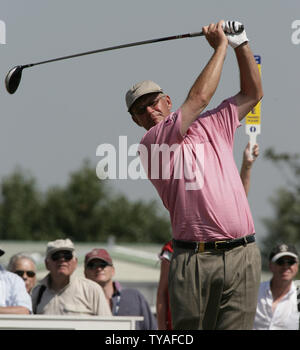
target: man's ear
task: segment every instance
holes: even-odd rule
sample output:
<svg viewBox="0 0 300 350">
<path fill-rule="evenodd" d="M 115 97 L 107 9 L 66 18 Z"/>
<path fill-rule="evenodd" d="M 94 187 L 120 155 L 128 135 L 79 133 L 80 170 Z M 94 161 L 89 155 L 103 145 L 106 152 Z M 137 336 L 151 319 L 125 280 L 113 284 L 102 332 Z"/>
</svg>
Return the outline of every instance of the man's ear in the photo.
<svg viewBox="0 0 300 350">
<path fill-rule="evenodd" d="M 166 95 L 165 97 L 165 101 L 166 100 L 169 111 L 170 113 L 172 109 L 172 102 L 170 96 Z"/>
</svg>

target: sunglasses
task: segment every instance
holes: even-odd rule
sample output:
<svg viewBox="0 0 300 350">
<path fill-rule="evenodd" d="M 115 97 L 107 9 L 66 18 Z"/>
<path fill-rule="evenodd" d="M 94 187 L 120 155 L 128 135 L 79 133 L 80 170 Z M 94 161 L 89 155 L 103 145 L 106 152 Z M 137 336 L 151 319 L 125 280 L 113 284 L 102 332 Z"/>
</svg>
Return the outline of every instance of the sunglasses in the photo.
<svg viewBox="0 0 300 350">
<path fill-rule="evenodd" d="M 104 269 L 108 266 L 109 266 L 111 265 L 106 262 L 97 260 L 93 260 L 95 261 L 91 261 L 87 264 L 87 268 L 92 269 L 100 268 Z"/>
<path fill-rule="evenodd" d="M 33 271 L 32 271 L 16 270 L 15 273 L 21 277 L 23 277 L 24 273 L 25 274 L 29 277 L 31 278 L 35 277 L 36 273 Z"/>
<path fill-rule="evenodd" d="M 277 265 L 282 266 L 285 264 L 289 265 L 290 266 L 294 265 L 297 262 L 296 259 L 290 258 L 281 258 L 277 260 L 276 263 Z"/>
<path fill-rule="evenodd" d="M 145 102 L 144 103 L 134 107 L 133 109 L 133 113 L 137 115 L 141 115 L 145 113 L 148 106 L 149 107 L 153 108 L 157 105 L 161 98 L 165 97 L 166 96 L 162 94 L 154 98 L 149 99 Z"/>
<path fill-rule="evenodd" d="M 51 255 L 51 259 L 54 261 L 56 261 L 63 258 L 64 260 L 69 261 L 73 258 L 73 253 L 70 251 L 58 251 L 56 252 Z"/>
</svg>

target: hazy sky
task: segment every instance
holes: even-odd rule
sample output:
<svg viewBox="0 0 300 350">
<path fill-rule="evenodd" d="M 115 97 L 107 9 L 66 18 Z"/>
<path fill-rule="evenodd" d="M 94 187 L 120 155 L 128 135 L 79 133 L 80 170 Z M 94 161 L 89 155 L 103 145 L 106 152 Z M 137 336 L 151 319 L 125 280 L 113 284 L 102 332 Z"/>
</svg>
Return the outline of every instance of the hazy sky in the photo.
<svg viewBox="0 0 300 350">
<path fill-rule="evenodd" d="M 8 70 L 15 65 L 31 63 L 57 57 L 111 46 L 183 33 L 201 31 L 202 26 L 223 19 L 235 19 L 244 23 L 253 53 L 261 55 L 264 96 L 262 104 L 262 133 L 258 136 L 261 152 L 272 145 L 277 151 L 298 152 L 300 143 L 299 132 L 300 122 L 299 117 L 300 45 L 292 44 L 292 23 L 300 18 L 300 0 L 281 1 L 277 0 L 251 1 L 229 0 L 225 1 L 173 0 L 62 0 L 0 0 L 0 19 L 6 23 L 6 45 L 0 45 L 1 56 L 0 75 L 3 82 Z M 14 95 L 8 95 L 3 84 L 0 90 L 1 110 L 0 147 L 0 177 L 10 174 L 18 164 L 28 171 L 36 178 L 41 189 L 45 189 L 52 185 L 65 184 L 71 171 L 77 170 L 85 158 L 90 159 L 95 168 L 101 158 L 96 156 L 97 146 L 105 143 L 113 145 L 118 150 L 119 136 L 128 136 L 128 146 L 139 142 L 145 131 L 132 123 L 125 106 L 124 96 L 128 88 L 136 82 L 146 79 L 155 80 L 172 97 L 174 110 L 181 105 L 194 81 L 211 56 L 212 51 L 205 39 L 199 38 L 177 40 L 102 53 L 25 69 L 20 87 Z M 264 236 L 265 230 L 260 218 L 273 215 L 269 199 L 277 188 L 285 184 L 282 176 L 272 164 L 260 157 L 254 167 L 249 200 L 255 222 L 257 237 Z M 220 85 L 208 108 L 215 106 L 225 98 L 235 94 L 239 87 L 238 71 L 233 50 L 229 47 Z M 123 192 L 131 199 L 156 199 L 160 202 L 155 190 L 148 180 L 128 180 L 109 181 L 113 190 Z M 237 164 L 240 169 L 242 152 L 248 141 L 244 125 L 237 130 L 234 151 Z"/>
</svg>

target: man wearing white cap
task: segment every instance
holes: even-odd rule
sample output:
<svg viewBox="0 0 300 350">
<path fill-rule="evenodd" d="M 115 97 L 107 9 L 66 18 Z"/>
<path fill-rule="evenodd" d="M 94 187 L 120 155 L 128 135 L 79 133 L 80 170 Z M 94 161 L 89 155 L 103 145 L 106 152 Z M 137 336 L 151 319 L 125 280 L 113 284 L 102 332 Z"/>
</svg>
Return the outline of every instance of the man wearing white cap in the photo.
<svg viewBox="0 0 300 350">
<path fill-rule="evenodd" d="M 88 315 L 111 316 L 111 312 L 103 291 L 101 287 L 94 282 L 83 277 L 75 276 L 73 273 L 77 266 L 77 259 L 75 255 L 75 250 L 74 245 L 70 239 L 59 239 L 48 243 L 46 253 L 45 264 L 50 273 L 34 288 L 32 293 L 33 313 L 40 314 L 71 315 Z"/>
<path fill-rule="evenodd" d="M 32 312 L 32 306 L 31 299 L 25 288 L 25 284 L 21 277 L 11 272 L 7 271 L 0 264 L 0 314 L 28 314 Z M 5 251 L 0 248 L 0 256 L 4 255 Z"/>
<path fill-rule="evenodd" d="M 271 252 L 269 258 L 269 268 L 273 275 L 270 281 L 266 281 L 261 283 L 259 291 L 258 302 L 254 325 L 255 330 L 299 330 L 299 314 L 297 298 L 297 288 L 296 284 L 293 280 L 298 272 L 299 260 L 298 252 L 293 245 L 279 244 Z"/>
</svg>

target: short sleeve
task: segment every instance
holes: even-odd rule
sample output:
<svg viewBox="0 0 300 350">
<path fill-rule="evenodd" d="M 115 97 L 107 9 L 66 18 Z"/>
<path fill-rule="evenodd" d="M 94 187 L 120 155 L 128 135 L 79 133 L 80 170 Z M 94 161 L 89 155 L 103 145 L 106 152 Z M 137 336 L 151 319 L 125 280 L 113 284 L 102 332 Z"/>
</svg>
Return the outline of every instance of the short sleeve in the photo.
<svg viewBox="0 0 300 350">
<path fill-rule="evenodd" d="M 32 305 L 31 298 L 26 289 L 24 281 L 18 276 L 13 274 L 10 276 L 11 286 L 11 291 L 9 300 L 10 306 L 21 306 L 27 308 L 32 314 Z"/>
<path fill-rule="evenodd" d="M 216 133 L 222 136 L 225 140 L 231 147 L 233 146 L 234 136 L 236 130 L 241 124 L 238 118 L 238 110 L 235 99 L 234 97 L 230 97 L 222 102 L 219 106 L 214 109 L 210 110 L 199 116 L 198 121 L 204 125 L 209 125 L 211 129 L 212 134 Z"/>
</svg>

